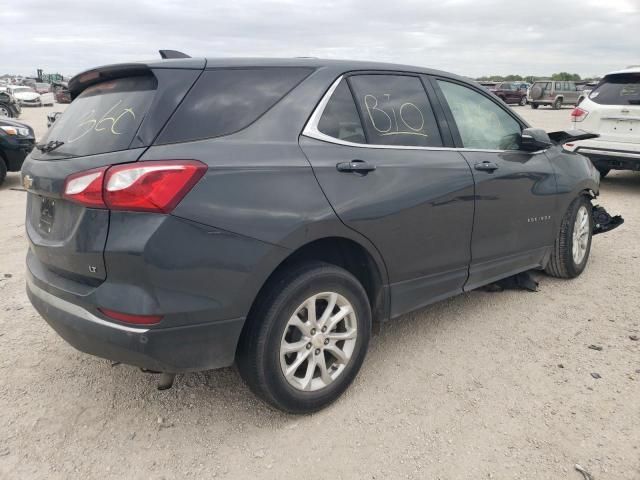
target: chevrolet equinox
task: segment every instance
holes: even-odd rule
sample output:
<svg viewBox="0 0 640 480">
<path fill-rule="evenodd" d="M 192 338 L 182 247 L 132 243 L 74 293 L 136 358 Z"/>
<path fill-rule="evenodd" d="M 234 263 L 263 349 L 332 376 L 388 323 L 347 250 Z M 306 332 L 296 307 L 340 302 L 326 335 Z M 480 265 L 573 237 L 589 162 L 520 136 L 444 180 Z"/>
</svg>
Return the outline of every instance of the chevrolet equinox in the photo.
<svg viewBox="0 0 640 480">
<path fill-rule="evenodd" d="M 587 158 L 562 149 L 568 132 L 547 133 L 531 127 L 490 92 L 462 77 L 436 70 L 388 64 L 310 59 L 171 59 L 105 66 L 81 73 L 68 82 L 73 101 L 26 160 L 21 175 L 28 194 L 26 225 L 28 235 L 27 292 L 38 313 L 68 342 L 82 352 L 168 374 L 236 365 L 253 392 L 276 408 L 297 413 L 316 411 L 338 398 L 355 378 L 363 362 L 374 326 L 400 315 L 530 269 L 542 269 L 555 277 L 570 278 L 580 275 L 588 261 L 594 224 L 591 201 L 599 192 L 599 174 Z"/>
</svg>

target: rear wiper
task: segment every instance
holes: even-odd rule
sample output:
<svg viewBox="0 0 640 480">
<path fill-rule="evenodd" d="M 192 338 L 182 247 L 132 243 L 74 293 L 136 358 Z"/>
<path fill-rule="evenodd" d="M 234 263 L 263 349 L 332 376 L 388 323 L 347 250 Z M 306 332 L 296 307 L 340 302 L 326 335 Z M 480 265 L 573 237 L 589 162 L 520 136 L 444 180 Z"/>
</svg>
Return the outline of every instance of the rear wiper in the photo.
<svg viewBox="0 0 640 480">
<path fill-rule="evenodd" d="M 64 145 L 65 142 L 57 140 L 53 140 L 45 144 L 36 144 L 35 147 L 39 150 L 44 153 L 48 153 L 54 150 L 63 145 Z"/>
</svg>

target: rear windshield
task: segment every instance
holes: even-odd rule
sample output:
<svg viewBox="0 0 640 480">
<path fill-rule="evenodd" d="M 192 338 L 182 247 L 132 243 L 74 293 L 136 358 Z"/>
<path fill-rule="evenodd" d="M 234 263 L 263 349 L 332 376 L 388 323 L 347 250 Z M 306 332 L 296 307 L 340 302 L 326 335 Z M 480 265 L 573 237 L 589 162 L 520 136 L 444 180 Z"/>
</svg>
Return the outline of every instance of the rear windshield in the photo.
<svg viewBox="0 0 640 480">
<path fill-rule="evenodd" d="M 217 137 L 230 134 L 245 128 L 262 115 L 312 72 L 312 68 L 286 67 L 270 67 L 264 68 L 220 69 L 205 71 L 174 114 L 155 143 L 160 144 L 182 142 Z"/>
<path fill-rule="evenodd" d="M 157 85 L 155 76 L 139 76 L 118 79 L 93 85 L 82 92 L 56 121 L 40 143 L 45 144 L 49 142 L 65 142 L 50 153 L 55 157 L 92 155 L 127 149 L 143 119 L 152 101 Z"/>
<path fill-rule="evenodd" d="M 596 103 L 606 105 L 640 105 L 640 72 L 633 74 L 628 74 L 612 75 L 607 77 L 590 93 L 589 98 Z"/>
</svg>

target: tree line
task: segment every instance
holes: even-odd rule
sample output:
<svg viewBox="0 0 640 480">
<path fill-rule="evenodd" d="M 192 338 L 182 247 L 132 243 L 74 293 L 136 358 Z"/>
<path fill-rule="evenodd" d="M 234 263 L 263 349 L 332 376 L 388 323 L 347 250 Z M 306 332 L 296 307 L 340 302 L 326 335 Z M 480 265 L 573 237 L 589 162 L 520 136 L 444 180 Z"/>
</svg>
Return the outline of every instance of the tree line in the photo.
<svg viewBox="0 0 640 480">
<path fill-rule="evenodd" d="M 536 80 L 542 78 L 548 78 L 550 77 L 532 76 L 534 75 L 523 76 L 515 74 L 512 74 L 504 76 L 496 75 L 483 76 L 476 79 L 478 81 L 494 81 L 498 82 L 507 81 L 522 81 L 532 83 Z M 580 75 L 576 73 L 562 72 L 554 73 L 550 76 L 551 80 L 566 81 L 579 81 L 583 80 L 588 81 L 598 80 L 594 78 L 588 78 L 582 79 Z"/>
</svg>

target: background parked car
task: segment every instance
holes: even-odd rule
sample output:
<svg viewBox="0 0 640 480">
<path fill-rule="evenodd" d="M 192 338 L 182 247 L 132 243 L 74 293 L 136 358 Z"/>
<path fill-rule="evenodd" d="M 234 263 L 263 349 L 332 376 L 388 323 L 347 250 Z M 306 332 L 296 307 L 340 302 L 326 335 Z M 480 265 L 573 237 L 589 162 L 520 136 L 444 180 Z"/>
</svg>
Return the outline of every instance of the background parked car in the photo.
<svg viewBox="0 0 640 480">
<path fill-rule="evenodd" d="M 51 84 L 47 83 L 36 82 L 36 83 L 34 88 L 36 92 L 40 94 L 44 94 L 52 91 Z"/>
<path fill-rule="evenodd" d="M 53 94 L 51 92 L 40 94 L 30 87 L 24 86 L 9 85 L 7 88 L 17 100 L 21 106 L 35 106 L 39 107 L 45 105 L 54 105 L 54 100 Z"/>
<path fill-rule="evenodd" d="M 599 138 L 566 144 L 565 148 L 582 154 L 589 157 L 603 177 L 612 169 L 623 170 L 640 170 L 640 67 L 634 67 L 607 74 L 590 94 L 572 111 L 571 116 L 574 128 L 600 134 Z"/>
<path fill-rule="evenodd" d="M 520 88 L 520 83 L 516 84 L 512 82 L 503 82 L 489 88 L 490 91 L 501 99 L 506 103 L 526 105 L 527 101 L 526 96 L 526 89 L 524 90 Z"/>
<path fill-rule="evenodd" d="M 66 104 L 71 103 L 71 96 L 66 84 L 67 83 L 54 83 L 53 86 L 54 97 L 56 102 L 62 104 Z"/>
<path fill-rule="evenodd" d="M 541 105 L 548 105 L 555 109 L 561 108 L 563 104 L 577 105 L 579 100 L 580 94 L 574 81 L 537 80 L 531 87 L 527 95 L 527 100 L 533 109 L 537 109 Z"/>
<path fill-rule="evenodd" d="M 5 91 L 0 91 L 0 118 L 4 117 L 11 118 L 18 118 L 21 112 L 21 108 L 18 102 L 8 90 L 3 90 Z"/>
<path fill-rule="evenodd" d="M 59 112 L 54 112 L 47 114 L 47 127 L 50 128 L 55 122 L 62 113 L 62 112 L 57 111 Z"/>
<path fill-rule="evenodd" d="M 0 184 L 2 184 L 8 171 L 20 171 L 25 158 L 30 153 L 34 146 L 35 142 L 35 137 L 33 129 L 26 124 L 5 118 L 0 118 Z"/>
</svg>

